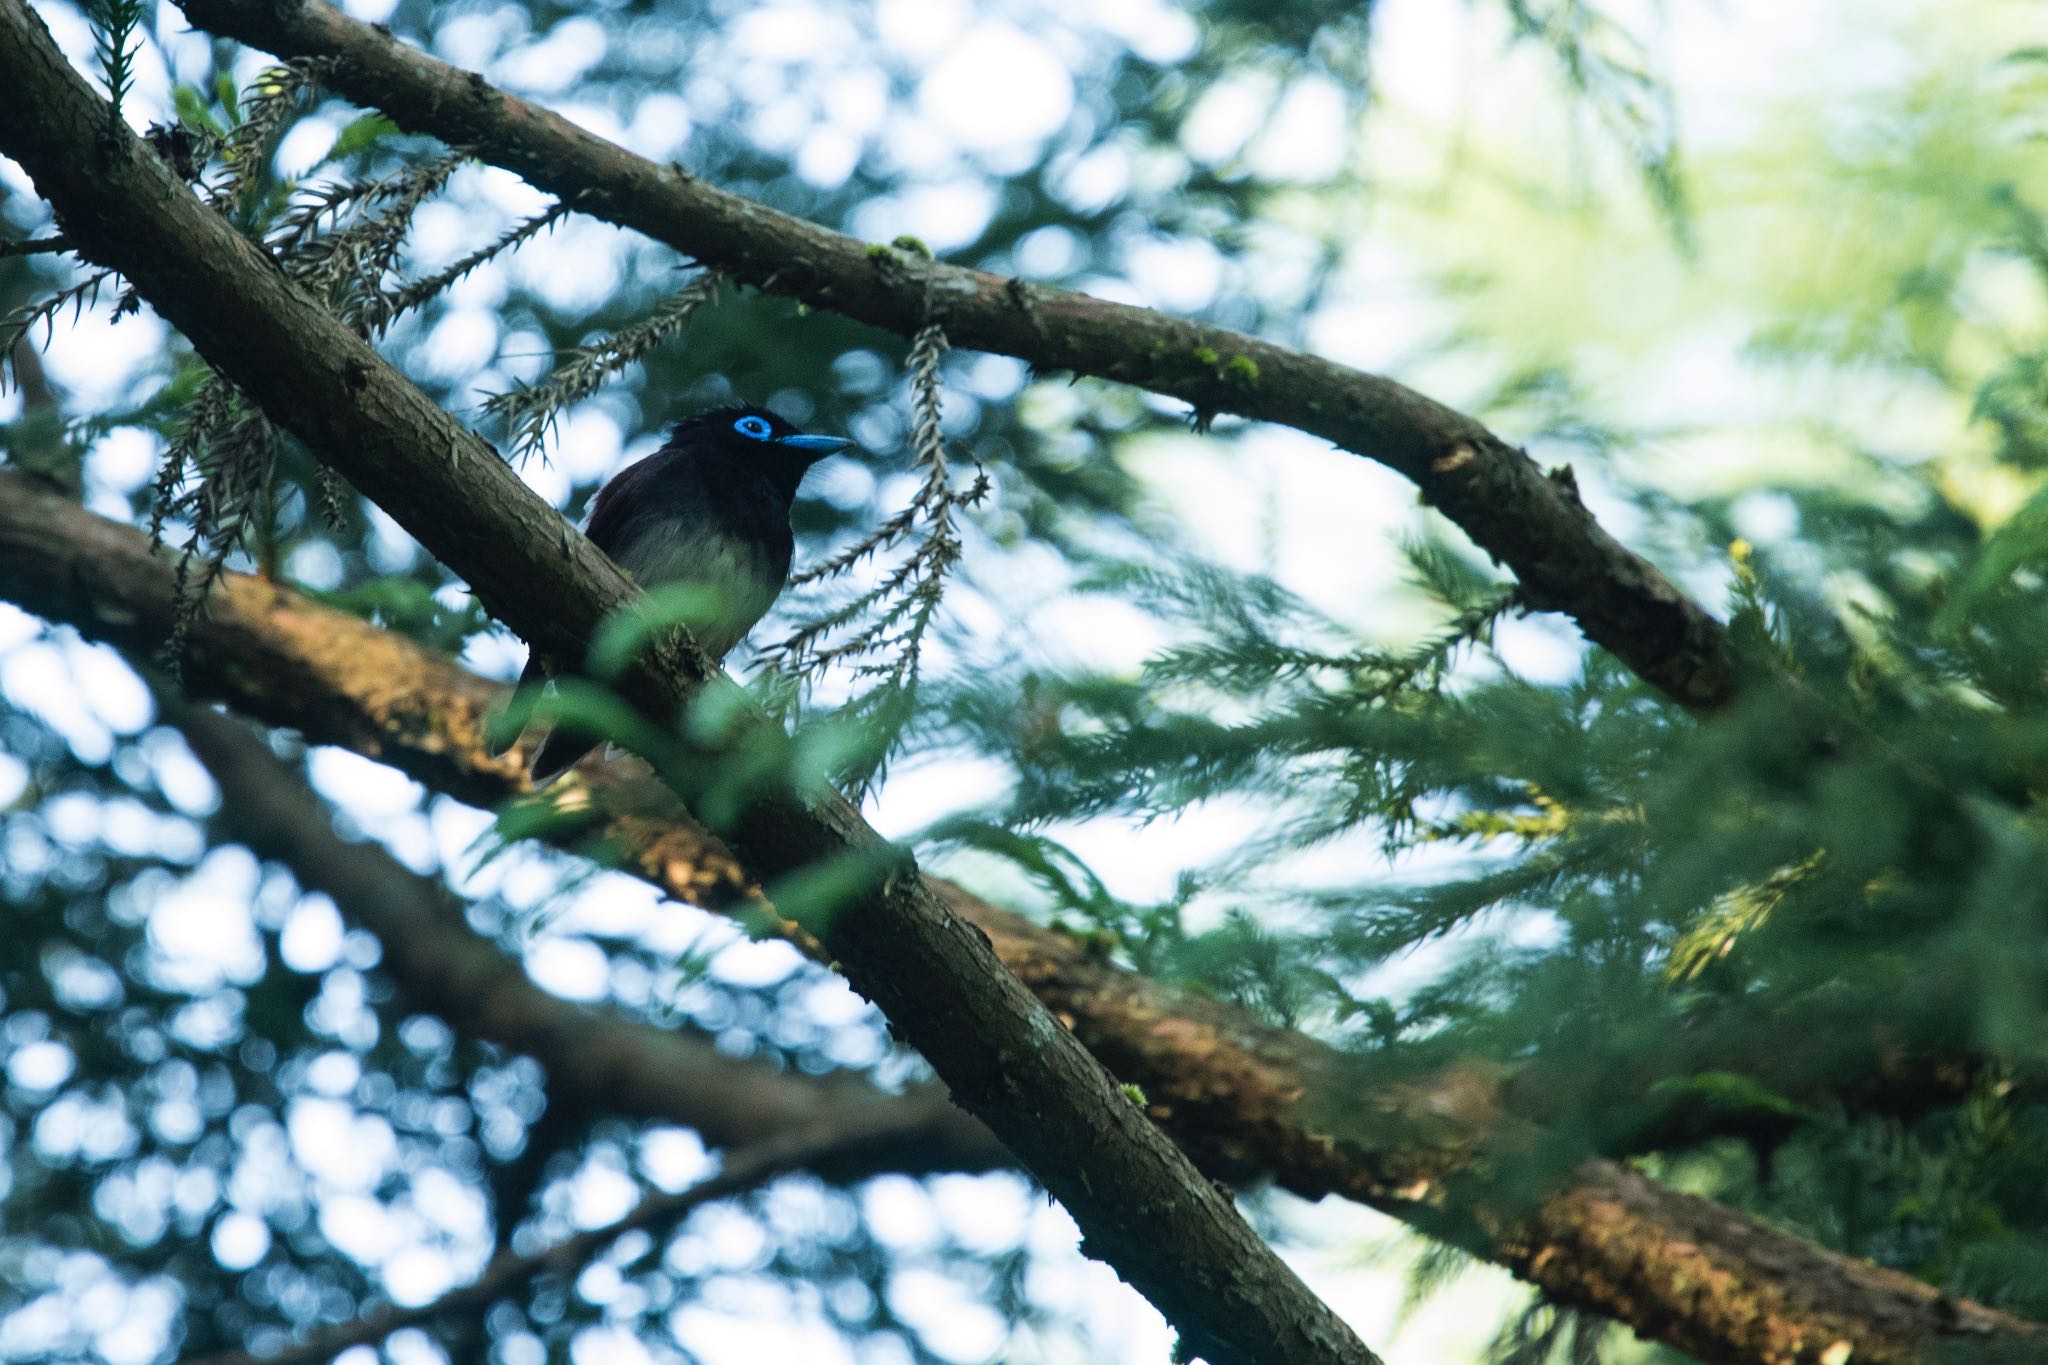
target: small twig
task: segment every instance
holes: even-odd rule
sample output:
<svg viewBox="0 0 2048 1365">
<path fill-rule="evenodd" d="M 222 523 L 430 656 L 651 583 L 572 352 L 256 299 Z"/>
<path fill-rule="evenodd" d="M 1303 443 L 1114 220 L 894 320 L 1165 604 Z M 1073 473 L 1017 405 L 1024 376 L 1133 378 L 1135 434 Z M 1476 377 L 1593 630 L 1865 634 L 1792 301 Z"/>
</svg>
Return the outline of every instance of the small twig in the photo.
<svg viewBox="0 0 2048 1365">
<path fill-rule="evenodd" d="M 576 349 L 544 379 L 490 396 L 482 405 L 482 413 L 505 420 L 511 431 L 509 458 L 516 462 L 541 448 L 563 409 L 597 391 L 606 381 L 684 329 L 701 307 L 716 300 L 720 277 L 709 273 L 696 277 L 647 316 L 599 340 Z"/>
<path fill-rule="evenodd" d="M 21 306 L 0 320 L 0 395 L 6 392 L 12 370 L 11 358 L 18 344 L 26 343 L 38 323 L 44 327 L 44 346 L 53 336 L 57 318 L 67 306 L 72 308 L 74 322 L 90 302 L 96 304 L 100 288 L 117 274 L 111 270 L 102 270 L 34 304 Z"/>
<path fill-rule="evenodd" d="M 75 245 L 69 237 L 60 234 L 50 237 L 0 243 L 0 258 L 24 257 L 39 254 L 69 252 L 75 249 Z"/>
<path fill-rule="evenodd" d="M 558 201 L 546 210 L 509 229 L 494 242 L 477 249 L 438 272 L 386 294 L 376 311 L 380 331 L 400 315 L 426 302 L 491 260 L 520 245 L 566 216 L 569 206 Z"/>
</svg>

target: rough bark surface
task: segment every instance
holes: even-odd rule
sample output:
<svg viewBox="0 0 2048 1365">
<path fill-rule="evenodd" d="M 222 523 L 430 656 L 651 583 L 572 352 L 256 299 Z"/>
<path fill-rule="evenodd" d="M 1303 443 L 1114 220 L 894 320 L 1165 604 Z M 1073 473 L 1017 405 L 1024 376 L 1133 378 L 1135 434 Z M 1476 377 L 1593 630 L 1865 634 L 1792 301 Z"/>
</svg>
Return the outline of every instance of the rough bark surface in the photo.
<svg viewBox="0 0 2048 1365">
<path fill-rule="evenodd" d="M 909 336 L 924 324 L 928 305 L 954 344 L 1017 356 L 1044 370 L 1068 370 L 1143 387 L 1188 402 L 1200 413 L 1227 412 L 1295 427 L 1398 470 L 1481 547 L 1515 572 L 1528 605 L 1569 614 L 1586 634 L 1680 704 L 1706 710 L 1732 697 L 1736 680 L 1723 626 L 1594 521 L 1567 469 L 1545 474 L 1527 455 L 1473 420 L 1393 381 L 1221 328 L 982 272 L 930 262 L 915 253 L 858 241 L 705 184 L 679 166 L 651 162 L 316 0 L 282 6 L 245 0 L 179 0 L 195 25 L 290 58 L 325 58 L 327 84 L 412 131 L 427 133 L 513 171 L 581 212 L 636 229 L 737 280 Z"/>
<path fill-rule="evenodd" d="M 0 89 L 8 92 L 0 149 L 22 163 L 83 255 L 119 271 L 220 373 L 466 580 L 485 607 L 537 646 L 581 658 L 598 623 L 634 600 L 632 584 L 492 452 L 305 293 L 124 128 L 109 129 L 104 102 L 68 63 L 24 0 L 0 0 Z M 1214 1188 L 999 961 L 986 938 L 952 913 L 919 876 L 909 855 L 887 844 L 835 790 L 787 782 L 757 784 L 739 794 L 720 831 L 758 879 L 831 870 L 845 890 L 813 926 L 849 979 L 1081 1225 L 1086 1253 L 1112 1265 L 1180 1331 L 1187 1348 L 1213 1362 L 1372 1362 L 1378 1359 L 1251 1228 L 1226 1193 Z M 725 733 L 787 773 L 788 739 L 687 642 L 666 643 L 621 679 L 621 690 L 662 733 L 699 687 L 729 720 Z M 688 768 L 713 781 L 721 751 L 691 750 Z M 679 747 L 696 741 L 680 730 L 662 742 Z"/>
<path fill-rule="evenodd" d="M 2048 1359 L 2048 1331 L 1895 1273 L 1825 1251 L 1706 1201 L 1679 1194 L 1610 1161 L 1586 1161 L 1536 1207 L 1503 1211 L 1467 1171 L 1475 1154 L 1540 1147 L 1542 1136 L 1501 1116 L 1494 1082 L 1460 1071 L 1423 1083 L 1364 1089 L 1356 1061 L 1300 1034 L 1264 1026 L 1234 1008 L 1114 968 L 1087 941 L 1040 927 L 936 878 L 932 889 L 986 934 L 1007 966 L 1120 1078 L 1142 1086 L 1152 1114 L 1212 1176 L 1236 1180 L 1267 1178 L 1308 1197 L 1335 1194 L 1376 1205 L 1435 1235 L 1451 1236 L 1550 1293 L 1708 1360 L 1776 1365 L 1839 1365 L 1845 1360 Z M 254 717 L 377 758 L 458 799 L 489 806 L 529 790 L 519 754 L 492 757 L 483 748 L 483 719 L 504 690 L 430 650 L 250 576 L 229 573 L 196 631 L 186 685 Z M 174 610 L 169 557 L 151 554 L 140 532 L 95 516 L 24 477 L 0 473 L 0 594 L 41 615 L 145 656 L 169 631 Z M 726 904 L 751 893 L 734 858 L 632 774 L 629 764 L 586 764 L 560 798 L 589 804 L 590 828 L 634 870 L 679 899 Z"/>
</svg>

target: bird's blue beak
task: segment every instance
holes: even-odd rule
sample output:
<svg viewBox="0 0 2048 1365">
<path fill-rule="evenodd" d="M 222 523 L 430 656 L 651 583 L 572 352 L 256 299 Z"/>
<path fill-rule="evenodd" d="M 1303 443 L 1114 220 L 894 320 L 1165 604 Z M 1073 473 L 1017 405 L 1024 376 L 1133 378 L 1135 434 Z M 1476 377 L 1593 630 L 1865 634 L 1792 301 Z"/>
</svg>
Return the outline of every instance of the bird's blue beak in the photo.
<svg viewBox="0 0 2048 1365">
<path fill-rule="evenodd" d="M 793 435 L 779 438 L 775 443 L 786 447 L 812 453 L 821 458 L 852 446 L 854 442 L 847 438 L 818 435 Z"/>
</svg>

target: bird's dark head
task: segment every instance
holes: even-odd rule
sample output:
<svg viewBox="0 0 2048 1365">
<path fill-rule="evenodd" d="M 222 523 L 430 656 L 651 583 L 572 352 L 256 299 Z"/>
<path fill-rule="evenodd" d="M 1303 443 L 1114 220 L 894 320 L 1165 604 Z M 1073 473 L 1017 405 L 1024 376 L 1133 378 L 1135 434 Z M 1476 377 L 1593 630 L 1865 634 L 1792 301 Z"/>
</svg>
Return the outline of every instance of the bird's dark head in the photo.
<svg viewBox="0 0 2048 1365">
<path fill-rule="evenodd" d="M 669 445 L 712 449 L 735 457 L 804 468 L 822 458 L 850 447 L 854 443 L 842 437 L 807 435 L 779 415 L 759 406 L 731 405 L 703 412 L 677 423 L 670 433 Z"/>
</svg>

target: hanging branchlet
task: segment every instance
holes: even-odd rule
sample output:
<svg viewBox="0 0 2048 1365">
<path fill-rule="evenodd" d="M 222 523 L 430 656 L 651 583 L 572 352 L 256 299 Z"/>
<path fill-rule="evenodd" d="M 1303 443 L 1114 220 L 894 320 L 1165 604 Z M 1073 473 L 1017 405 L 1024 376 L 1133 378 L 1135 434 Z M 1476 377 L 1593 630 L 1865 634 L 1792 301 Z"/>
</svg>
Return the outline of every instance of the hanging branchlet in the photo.
<svg viewBox="0 0 2048 1365">
<path fill-rule="evenodd" d="M 316 467 L 314 474 L 314 495 L 324 523 L 332 530 L 345 533 L 348 529 L 346 507 L 346 486 L 338 474 L 324 464 Z"/>
<path fill-rule="evenodd" d="M 1693 224 L 1678 160 L 1678 122 L 1668 79 L 1657 72 L 1655 60 L 1643 41 L 1601 7 L 1582 0 L 1507 0 L 1504 7 L 1515 38 L 1549 48 L 1565 81 L 1635 163 L 1680 247 L 1691 250 Z"/>
<path fill-rule="evenodd" d="M 260 179 L 276 136 L 304 97 L 333 65 L 332 60 L 320 57 L 267 68 L 243 92 L 239 121 L 229 132 L 220 150 L 225 172 L 206 194 L 209 205 L 224 213 L 231 213 L 243 205 Z"/>
<path fill-rule="evenodd" d="M 308 289 L 358 334 L 373 340 L 403 313 L 427 302 L 463 276 L 536 235 L 566 212 L 560 205 L 538 215 L 430 277 L 394 287 L 387 283 L 419 207 L 441 190 L 466 157 L 453 153 L 370 182 L 323 185 L 299 193 L 265 242 L 285 272 Z M 229 556 L 266 531 L 274 503 L 272 480 L 281 437 L 268 420 L 218 375 L 209 375 L 189 408 L 187 420 L 166 454 L 154 491 L 151 537 L 160 543 L 166 521 L 180 517 L 192 527 L 177 572 L 178 614 L 161 652 L 163 665 L 175 673 L 190 628 Z M 268 71 L 236 131 L 241 143 L 230 155 L 231 171 L 249 178 L 216 186 L 217 202 L 230 203 L 247 193 L 271 134 L 322 69 L 318 62 Z M 317 469 L 308 498 L 333 528 L 346 525 L 346 489 L 331 470 Z"/>
<path fill-rule="evenodd" d="M 174 677 L 179 674 L 189 633 L 232 552 L 246 547 L 252 536 L 268 533 L 271 486 L 281 439 L 271 422 L 220 376 L 210 373 L 191 405 L 181 431 L 168 450 L 155 485 L 151 517 L 152 542 L 160 543 L 166 522 L 177 517 L 191 526 L 175 575 L 175 611 L 172 627 L 158 652 L 158 664 Z"/>
<path fill-rule="evenodd" d="M 386 284 L 413 219 L 421 205 L 438 193 L 466 158 L 452 152 L 424 166 L 409 168 L 373 182 L 324 185 L 303 191 L 266 242 L 286 272 L 327 301 L 340 318 L 368 340 L 382 335 L 399 317 L 422 306 L 477 269 L 531 240 L 567 215 L 568 206 L 558 203 L 503 232 L 497 239 L 418 281 Z M 344 228 L 335 225 L 352 212 L 356 215 Z"/>
<path fill-rule="evenodd" d="M 165 524 L 175 513 L 180 501 L 180 492 L 197 450 L 224 424 L 230 408 L 231 386 L 216 373 L 209 371 L 186 410 L 177 435 L 170 443 L 160 464 L 153 488 L 149 533 L 152 549 L 161 548 Z"/>
<path fill-rule="evenodd" d="M 109 280 L 116 278 L 116 271 L 102 270 L 39 301 L 16 308 L 0 324 L 0 394 L 6 394 L 12 372 L 12 358 L 16 345 L 26 339 L 39 326 L 44 329 L 42 345 L 47 346 L 53 335 L 58 318 L 69 308 L 75 324 L 85 308 L 96 304 L 101 290 Z"/>
<path fill-rule="evenodd" d="M 813 680 L 830 667 L 841 664 L 870 686 L 850 704 L 849 712 L 871 727 L 878 740 L 865 767 L 851 774 L 854 784 L 867 787 L 879 780 L 888 755 L 913 712 L 924 644 L 941 600 L 945 579 L 962 554 L 960 514 L 986 497 L 991 483 L 979 465 L 964 489 L 956 487 L 941 427 L 940 365 L 948 344 L 941 326 L 931 321 L 918 332 L 906 361 L 912 392 L 912 450 L 922 481 L 907 506 L 868 535 L 791 580 L 794 587 L 837 576 L 916 537 L 910 552 L 875 584 L 847 602 L 808 621 L 761 652 L 768 668 L 800 683 Z"/>
<path fill-rule="evenodd" d="M 321 300 L 358 334 L 373 340 L 404 312 L 418 308 L 485 263 L 531 239 L 566 214 L 560 204 L 517 225 L 492 242 L 422 280 L 405 284 L 393 278 L 400 253 L 419 207 L 442 190 L 466 157 L 454 152 L 370 181 L 326 184 L 299 189 L 262 234 L 264 244 L 287 274 Z M 173 521 L 186 527 L 176 575 L 178 610 L 159 660 L 173 674 L 208 592 L 236 551 L 251 550 L 267 558 L 277 503 L 273 481 L 281 440 L 278 430 L 224 378 L 208 372 L 171 435 L 152 491 L 150 538 L 159 547 Z M 187 175 L 217 149 L 225 169 L 201 190 L 210 205 L 223 213 L 243 213 L 253 203 L 277 138 L 333 63 L 317 59 L 268 68 L 246 89 L 235 125 L 218 144 L 152 143 Z M 48 335 L 67 308 L 76 319 L 116 274 L 103 270 L 0 321 L 0 365 L 39 324 Z M 139 7 L 139 0 L 98 0 L 94 14 L 110 89 L 117 101 L 130 82 L 119 4 Z M 345 486 L 322 468 L 307 496 L 337 528 L 345 524 Z M 136 306 L 131 291 L 122 291 L 116 316 Z"/>
<path fill-rule="evenodd" d="M 272 480 L 281 438 L 272 423 L 218 374 L 209 374 L 190 406 L 184 424 L 166 452 L 153 492 L 151 539 L 160 544 L 166 522 L 181 518 L 191 527 L 177 573 L 178 609 L 158 661 L 175 674 L 191 626 L 230 555 L 248 547 L 252 535 L 266 533 L 274 502 Z M 367 323 L 419 205 L 439 190 L 463 158 L 452 154 L 364 185 L 323 186 L 299 198 L 269 242 L 284 271 L 324 300 L 360 334 L 372 334 Z M 314 73 L 293 68 L 276 68 L 263 81 L 238 132 L 283 118 Z M 341 489 L 331 474 L 322 471 L 313 496 L 332 525 L 344 522 Z M 249 132 L 236 165 L 249 166 L 269 131 Z M 246 191 L 244 187 L 219 190 L 223 202 Z M 388 322 L 392 310 L 375 306 L 375 315 Z M 337 229 L 336 222 L 352 210 L 356 216 Z"/>
<path fill-rule="evenodd" d="M 251 525 L 256 503 L 267 486 L 279 441 L 275 428 L 227 382 L 211 375 L 193 406 L 192 418 L 166 455 L 165 470 L 187 470 L 192 477 L 159 478 L 158 494 L 169 493 L 168 503 L 152 510 L 152 530 L 160 536 L 165 520 L 184 518 L 194 528 L 188 551 L 195 549 L 203 538 L 221 552 L 216 559 L 237 546 Z M 208 566 L 208 579 L 218 576 L 218 566 Z"/>
<path fill-rule="evenodd" d="M 1540 1295 L 1500 1327 L 1488 1347 L 1484 1365 L 1545 1365 L 1556 1360 L 1568 1365 L 1600 1365 L 1603 1344 L 1612 1333 L 1614 1323 Z"/>
<path fill-rule="evenodd" d="M 425 304 L 485 264 L 518 247 L 560 221 L 568 212 L 567 205 L 559 202 L 507 230 L 495 241 L 474 251 L 436 272 L 417 281 L 384 291 L 365 301 L 364 320 L 373 333 L 382 331 L 400 316 Z"/>
<path fill-rule="evenodd" d="M 715 300 L 720 277 L 707 273 L 696 278 L 640 321 L 570 352 L 567 359 L 541 380 L 489 397 L 481 407 L 485 414 L 503 421 L 509 427 L 509 455 L 515 462 L 542 448 L 564 409 L 596 392 L 605 382 L 683 330 L 701 307 Z"/>
<path fill-rule="evenodd" d="M 544 231 L 567 214 L 567 206 L 558 203 L 501 234 L 499 238 L 422 279 L 388 288 L 384 282 L 418 207 L 442 187 L 463 158 L 451 155 L 410 176 L 402 174 L 366 187 L 344 186 L 311 197 L 287 226 L 288 239 L 300 243 L 298 250 L 284 254 L 285 269 L 317 290 L 333 279 L 329 289 L 342 295 L 335 311 L 358 333 L 374 341 L 400 317 L 434 299 L 464 277 Z M 337 531 L 346 528 L 346 487 L 335 473 L 323 464 L 314 471 L 314 498 L 326 523 Z M 348 204 L 365 205 L 387 198 L 396 202 L 329 239 L 315 235 L 320 220 L 343 211 Z"/>
<path fill-rule="evenodd" d="M 461 153 L 449 153 L 421 166 L 407 168 L 353 193 L 321 193 L 287 216 L 282 243 L 274 242 L 284 268 L 331 308 L 353 330 L 367 337 L 381 331 L 391 315 L 384 305 L 385 277 L 392 271 L 418 208 L 441 189 L 466 158 Z M 321 235 L 316 226 L 346 203 L 357 211 L 346 227 Z"/>
</svg>

